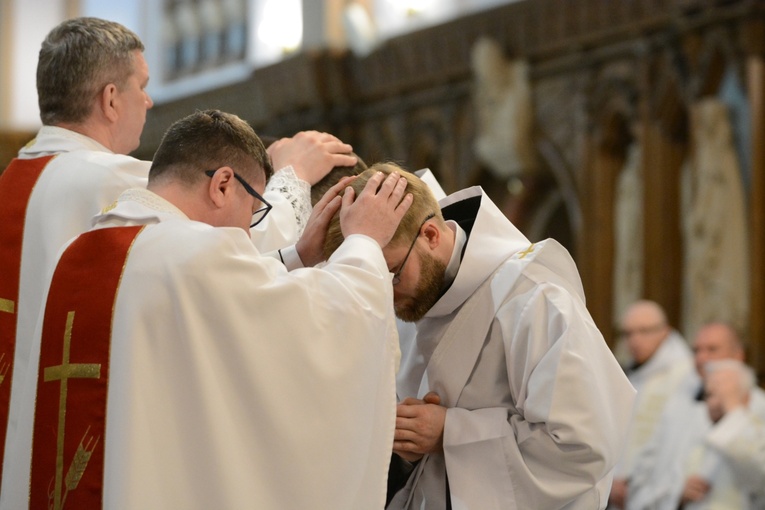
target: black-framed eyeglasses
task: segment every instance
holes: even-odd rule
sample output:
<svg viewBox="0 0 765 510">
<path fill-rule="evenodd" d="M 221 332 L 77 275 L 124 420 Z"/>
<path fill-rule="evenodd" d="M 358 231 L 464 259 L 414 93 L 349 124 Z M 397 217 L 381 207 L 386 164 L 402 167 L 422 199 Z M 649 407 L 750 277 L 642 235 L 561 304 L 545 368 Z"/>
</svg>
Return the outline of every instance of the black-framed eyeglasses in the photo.
<svg viewBox="0 0 765 510">
<path fill-rule="evenodd" d="M 269 203 L 256 191 L 239 175 L 235 172 L 233 172 L 234 177 L 241 183 L 247 193 L 254 197 L 262 203 L 264 206 L 252 213 L 252 222 L 249 228 L 252 228 L 260 223 L 265 218 L 272 208 L 272 205 Z M 208 177 L 213 177 L 217 170 L 217 169 L 204 171 Z"/>
<path fill-rule="evenodd" d="M 400 281 L 400 276 L 407 261 L 420 235 L 420 231 L 426 222 L 434 217 L 435 217 L 435 213 L 431 213 L 424 219 L 418 228 L 415 236 L 403 260 L 399 266 L 398 270 L 394 274 L 392 280 L 392 285 L 397 285 Z"/>
</svg>

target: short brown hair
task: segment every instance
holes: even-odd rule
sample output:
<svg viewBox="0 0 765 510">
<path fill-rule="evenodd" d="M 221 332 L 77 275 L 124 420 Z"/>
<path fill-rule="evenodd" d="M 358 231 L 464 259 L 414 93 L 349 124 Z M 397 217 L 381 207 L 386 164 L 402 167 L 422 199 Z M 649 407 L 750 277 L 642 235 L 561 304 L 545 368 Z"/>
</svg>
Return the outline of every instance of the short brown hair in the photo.
<svg viewBox="0 0 765 510">
<path fill-rule="evenodd" d="M 311 188 L 311 200 L 313 206 L 324 196 L 327 191 L 344 177 L 358 175 L 365 171 L 368 168 L 364 161 L 356 154 L 352 152 L 350 155 L 357 157 L 356 165 L 352 166 L 337 166 L 330 170 L 330 172 L 314 185 Z"/>
<path fill-rule="evenodd" d="M 205 110 L 196 112 L 173 123 L 166 132 L 154 156 L 149 174 L 149 183 L 164 179 L 174 179 L 191 185 L 204 177 L 204 170 L 212 170 L 225 166 L 229 166 L 244 176 L 254 177 L 252 168 L 253 164 L 263 170 L 267 181 L 273 173 L 270 159 L 262 142 L 249 124 L 236 115 L 215 110 Z"/>
</svg>

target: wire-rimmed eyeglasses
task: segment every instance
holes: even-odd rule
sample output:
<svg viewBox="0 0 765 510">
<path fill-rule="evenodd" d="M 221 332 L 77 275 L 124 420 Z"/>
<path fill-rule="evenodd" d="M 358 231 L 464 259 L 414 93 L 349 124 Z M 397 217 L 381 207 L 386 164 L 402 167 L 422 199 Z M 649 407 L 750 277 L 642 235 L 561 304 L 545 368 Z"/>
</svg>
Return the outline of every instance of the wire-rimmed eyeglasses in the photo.
<svg viewBox="0 0 765 510">
<path fill-rule="evenodd" d="M 254 197 L 264 205 L 252 213 L 252 221 L 250 228 L 254 227 L 262 221 L 270 211 L 273 206 L 269 203 L 256 191 L 239 175 L 235 172 L 233 172 L 234 177 L 241 183 L 247 193 Z M 208 177 L 213 177 L 217 170 L 217 169 L 204 171 Z"/>
<path fill-rule="evenodd" d="M 435 217 L 435 213 L 430 213 L 421 223 L 418 228 L 415 236 L 403 260 L 399 266 L 398 270 L 393 274 L 392 283 L 393 285 L 397 285 L 400 281 L 400 276 L 407 261 L 413 249 L 420 234 L 420 231 L 426 222 L 434 217 Z"/>
</svg>

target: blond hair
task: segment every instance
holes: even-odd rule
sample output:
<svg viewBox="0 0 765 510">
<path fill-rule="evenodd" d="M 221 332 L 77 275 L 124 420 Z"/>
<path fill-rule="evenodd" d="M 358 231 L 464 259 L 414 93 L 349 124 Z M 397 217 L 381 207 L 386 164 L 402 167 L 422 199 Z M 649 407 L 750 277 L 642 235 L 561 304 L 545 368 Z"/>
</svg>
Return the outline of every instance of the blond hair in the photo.
<svg viewBox="0 0 765 510">
<path fill-rule="evenodd" d="M 406 170 L 397 164 L 389 162 L 381 162 L 373 165 L 359 175 L 349 186 L 353 188 L 357 196 L 359 195 L 371 177 L 377 172 L 381 172 L 386 176 L 397 171 L 401 176 L 407 179 L 406 193 L 411 193 L 413 197 L 412 205 L 402 219 L 390 243 L 394 246 L 410 242 L 422 224 L 423 220 L 429 215 L 434 214 L 433 220 L 442 225 L 444 221 L 437 201 L 427 184 L 414 174 Z M 341 231 L 338 212 L 331 221 L 325 241 L 324 254 L 327 259 L 340 245 L 344 239 Z"/>
</svg>

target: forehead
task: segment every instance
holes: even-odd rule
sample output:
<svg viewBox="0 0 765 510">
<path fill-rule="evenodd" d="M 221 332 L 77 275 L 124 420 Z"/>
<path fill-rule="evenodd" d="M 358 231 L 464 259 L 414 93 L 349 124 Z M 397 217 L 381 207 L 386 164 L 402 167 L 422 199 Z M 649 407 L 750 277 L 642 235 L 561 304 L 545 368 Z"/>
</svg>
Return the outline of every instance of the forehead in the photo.
<svg viewBox="0 0 765 510">
<path fill-rule="evenodd" d="M 143 54 L 140 50 L 133 50 L 132 69 L 131 77 L 138 79 L 140 81 L 144 81 L 148 80 L 149 72 L 148 65 L 145 58 Z"/>
<path fill-rule="evenodd" d="M 623 321 L 625 325 L 635 326 L 636 325 L 653 325 L 661 322 L 661 314 L 654 307 L 646 305 L 638 305 L 631 309 L 626 313 Z"/>
<path fill-rule="evenodd" d="M 697 335 L 694 344 L 697 349 L 733 349 L 733 343 L 730 338 L 729 334 L 724 328 L 712 327 L 702 329 Z"/>
</svg>

